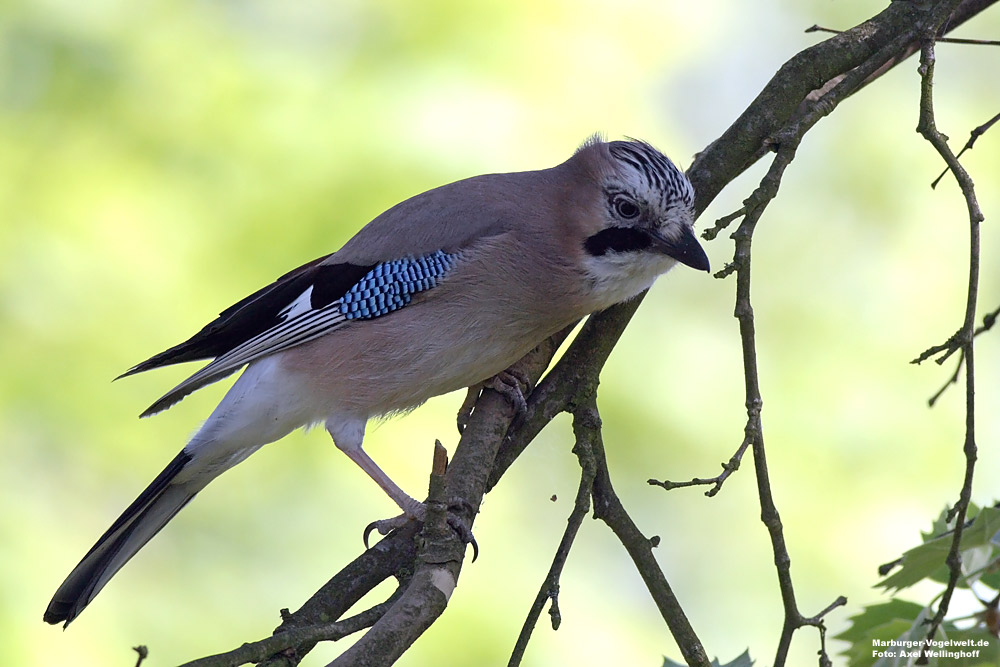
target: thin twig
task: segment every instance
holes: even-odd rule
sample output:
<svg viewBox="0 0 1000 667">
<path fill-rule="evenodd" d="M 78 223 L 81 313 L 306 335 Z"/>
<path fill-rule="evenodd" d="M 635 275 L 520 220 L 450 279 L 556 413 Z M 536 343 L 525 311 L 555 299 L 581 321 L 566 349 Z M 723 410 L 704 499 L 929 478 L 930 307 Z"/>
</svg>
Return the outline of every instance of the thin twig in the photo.
<svg viewBox="0 0 1000 667">
<path fill-rule="evenodd" d="M 701 485 L 714 485 L 704 494 L 709 497 L 713 497 L 721 490 L 722 486 L 731 474 L 739 469 L 743 457 L 751 442 L 748 438 L 744 438 L 743 442 L 728 462 L 722 464 L 723 472 L 713 478 L 697 478 L 684 482 L 675 482 L 667 480 L 660 481 L 653 479 L 646 480 L 648 484 L 661 487 L 668 491 L 673 489 Z"/>
<path fill-rule="evenodd" d="M 966 387 L 966 418 L 963 450 L 966 460 L 965 473 L 958 500 L 946 517 L 948 521 L 954 521 L 955 528 L 946 562 L 949 569 L 949 578 L 935 614 L 929 623 L 927 639 L 922 648 L 921 661 L 926 662 L 926 650 L 946 616 L 952 596 L 961 576 L 961 563 L 960 546 L 971 496 L 977 453 L 975 438 L 975 368 L 974 359 L 975 315 L 977 302 L 981 253 L 979 227 L 983 217 L 977 200 L 973 181 L 947 144 L 947 138 L 936 128 L 933 100 L 933 80 L 935 60 L 935 33 L 948 14 L 942 10 L 938 16 L 939 23 L 928 27 L 921 50 L 920 63 L 920 113 L 917 130 L 937 151 L 955 175 L 967 204 L 970 223 L 969 276 L 965 317 L 959 332 L 951 339 L 961 350 L 965 367 Z"/>
<path fill-rule="evenodd" d="M 936 40 L 940 42 L 971 45 L 1000 46 L 1000 41 L 996 40 L 986 40 L 959 38 L 951 38 L 943 37 Z M 814 25 L 804 30 L 805 33 L 820 32 L 835 34 L 839 34 L 844 31 L 822 27 L 818 25 Z"/>
<path fill-rule="evenodd" d="M 702 238 L 709 241 L 714 240 L 721 231 L 725 229 L 735 220 L 746 214 L 746 208 L 745 206 L 734 212 L 719 218 L 713 226 L 705 229 L 702 233 Z"/>
<path fill-rule="evenodd" d="M 314 627 L 325 626 L 338 619 L 381 582 L 394 577 L 402 584 L 408 581 L 416 554 L 415 537 L 421 528 L 417 522 L 411 522 L 395 531 L 367 550 L 342 569 L 314 594 L 294 613 L 282 612 L 282 624 L 275 630 L 275 634 L 304 630 Z M 289 651 L 273 655 L 262 663 L 261 667 L 292 667 L 315 646 L 315 642 L 293 643 Z M 310 636 L 306 631 L 302 636 Z"/>
<path fill-rule="evenodd" d="M 852 69 L 798 117 L 773 135 L 769 142 L 777 154 L 758 188 L 744 203 L 745 213 L 743 220 L 732 236 L 736 243 L 732 266 L 736 273 L 736 298 L 735 315 L 738 320 L 743 352 L 747 418 L 744 440 L 752 445 L 762 520 L 769 532 L 784 610 L 784 620 L 774 663 L 778 667 L 785 665 L 794 632 L 803 626 L 813 624 L 798 611 L 790 569 L 790 559 L 785 542 L 781 520 L 771 492 L 765 450 L 761 417 L 763 402 L 760 391 L 756 355 L 754 315 L 750 297 L 751 287 L 751 250 L 753 233 L 757 223 L 768 204 L 776 197 L 783 174 L 794 158 L 798 146 L 805 133 L 855 91 L 909 42 L 909 35 L 901 35 L 884 46 L 868 60 Z M 828 610 L 838 606 L 835 602 Z"/>
<path fill-rule="evenodd" d="M 955 352 L 959 352 L 959 359 L 954 371 L 937 392 L 928 399 L 929 407 L 933 407 L 937 401 L 951 385 L 957 384 L 964 362 L 964 352 L 962 342 L 962 331 L 960 330 L 946 341 L 945 343 L 933 346 L 910 362 L 914 364 L 919 364 L 935 354 L 944 353 L 934 361 L 940 365 Z M 1000 307 L 983 317 L 983 324 L 975 329 L 973 333 L 973 338 L 991 329 L 1000 315 Z"/>
<path fill-rule="evenodd" d="M 622 505 L 613 488 L 604 450 L 600 417 L 596 403 L 596 394 L 592 394 L 579 402 L 574 415 L 579 417 L 579 425 L 576 429 L 578 439 L 586 439 L 596 467 L 596 473 L 593 486 L 594 516 L 607 524 L 625 547 L 666 623 L 689 667 L 709 667 L 710 663 L 703 646 L 682 609 L 652 551 L 660 539 L 645 537 Z"/>
<path fill-rule="evenodd" d="M 820 642 L 819 661 L 820 667 L 832 667 L 832 662 L 827 653 L 826 648 L 826 629 L 824 618 L 832 611 L 837 608 L 847 604 L 847 598 L 841 595 L 823 610 L 813 617 L 801 619 L 803 625 L 816 627 L 820 636 Z"/>
<path fill-rule="evenodd" d="M 557 630 L 561 620 L 558 604 L 559 583 L 561 574 L 578 531 L 590 508 L 590 501 L 596 470 L 593 453 L 584 432 L 577 436 L 573 451 L 577 456 L 581 466 L 581 477 L 572 512 L 567 521 L 567 525 L 550 567 L 523 625 L 507 667 L 515 667 L 520 664 L 528 642 L 546 601 L 551 601 L 550 614 L 553 629 Z M 584 412 L 574 414 L 574 430 L 579 431 L 592 427 L 584 421 L 590 416 Z"/>
<path fill-rule="evenodd" d="M 957 384 L 964 364 L 965 358 L 964 350 L 960 350 L 958 360 L 954 370 L 950 377 L 946 381 L 928 400 L 928 406 L 933 408 L 937 401 L 952 384 Z"/>
<path fill-rule="evenodd" d="M 944 363 L 950 356 L 961 349 L 961 337 L 962 331 L 959 330 L 943 343 L 930 347 L 909 363 L 918 365 L 935 355 L 942 354 L 934 361 L 940 365 Z"/>
<path fill-rule="evenodd" d="M 970 138 L 956 156 L 956 159 L 960 159 L 965 152 L 972 149 L 977 139 L 992 127 L 1000 118 L 1000 112 L 992 118 L 992 119 L 972 130 L 970 134 Z M 930 184 L 933 190 L 938 184 L 949 171 L 947 168 Z"/>
</svg>

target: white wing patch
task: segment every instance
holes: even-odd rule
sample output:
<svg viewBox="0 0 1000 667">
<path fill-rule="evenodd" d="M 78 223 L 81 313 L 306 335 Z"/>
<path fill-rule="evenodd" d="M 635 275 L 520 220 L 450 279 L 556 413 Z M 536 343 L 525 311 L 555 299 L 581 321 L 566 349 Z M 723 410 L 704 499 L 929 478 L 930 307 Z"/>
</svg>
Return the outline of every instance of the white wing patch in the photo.
<svg viewBox="0 0 1000 667">
<path fill-rule="evenodd" d="M 314 286 L 310 285 L 304 292 L 291 303 L 279 312 L 278 316 L 285 319 L 289 318 L 293 318 L 301 314 L 312 310 L 311 302 L 311 298 Z"/>
</svg>

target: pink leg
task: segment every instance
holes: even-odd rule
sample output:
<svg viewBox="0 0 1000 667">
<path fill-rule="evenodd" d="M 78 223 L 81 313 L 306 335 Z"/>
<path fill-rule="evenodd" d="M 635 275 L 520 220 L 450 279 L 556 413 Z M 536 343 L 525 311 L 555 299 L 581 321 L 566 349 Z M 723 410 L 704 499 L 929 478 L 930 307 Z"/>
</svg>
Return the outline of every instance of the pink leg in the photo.
<svg viewBox="0 0 1000 667">
<path fill-rule="evenodd" d="M 356 448 L 343 449 L 344 453 L 376 482 L 383 491 L 400 507 L 406 516 L 416 518 L 423 518 L 423 504 L 407 494 L 384 473 L 373 460 L 360 446 Z"/>
</svg>

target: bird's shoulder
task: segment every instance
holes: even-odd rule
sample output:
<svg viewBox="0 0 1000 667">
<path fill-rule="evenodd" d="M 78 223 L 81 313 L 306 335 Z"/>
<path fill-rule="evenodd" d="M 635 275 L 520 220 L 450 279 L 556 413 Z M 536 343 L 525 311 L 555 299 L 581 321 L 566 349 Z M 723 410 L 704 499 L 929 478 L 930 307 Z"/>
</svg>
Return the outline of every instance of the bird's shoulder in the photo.
<svg viewBox="0 0 1000 667">
<path fill-rule="evenodd" d="M 549 199 L 560 192 L 559 182 L 564 176 L 558 167 L 544 170 L 487 174 L 472 177 L 437 187 L 400 202 L 379 215 L 366 225 L 339 250 L 324 261 L 330 264 L 345 262 L 363 265 L 405 256 L 426 254 L 439 250 L 451 252 L 472 246 L 479 241 L 496 237 L 509 232 L 528 234 L 545 232 L 538 226 L 539 212 L 552 209 L 553 204 Z"/>
</svg>

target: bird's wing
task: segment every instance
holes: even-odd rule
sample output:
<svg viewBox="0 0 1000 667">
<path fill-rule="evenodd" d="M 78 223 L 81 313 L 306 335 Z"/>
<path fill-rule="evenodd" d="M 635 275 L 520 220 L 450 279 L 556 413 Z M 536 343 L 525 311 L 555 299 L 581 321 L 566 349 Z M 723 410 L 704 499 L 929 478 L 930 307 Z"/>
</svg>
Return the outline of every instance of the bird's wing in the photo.
<svg viewBox="0 0 1000 667">
<path fill-rule="evenodd" d="M 300 267 L 227 309 L 215 320 L 190 339 L 137 365 L 121 377 L 158 367 L 192 360 L 215 357 L 212 362 L 188 378 L 149 407 L 141 416 L 148 416 L 166 409 L 202 386 L 226 377 L 251 361 L 318 338 L 351 321 L 380 317 L 407 305 L 415 294 L 432 288 L 453 269 L 460 258 L 460 252 L 435 251 L 417 256 L 410 256 L 369 265 L 342 263 L 327 264 L 324 257 Z"/>
<path fill-rule="evenodd" d="M 307 287 L 317 281 L 321 272 L 319 265 L 331 255 L 327 255 L 299 267 L 279 277 L 275 282 L 260 289 L 225 310 L 214 320 L 189 339 L 158 354 L 132 367 L 118 378 L 124 377 L 163 366 L 216 357 L 236 347 L 244 341 L 280 323 L 279 313 Z M 340 273 L 351 284 L 372 268 L 342 264 L 338 272 L 334 266 L 326 275 L 331 276 Z"/>
<path fill-rule="evenodd" d="M 525 208 L 531 191 L 555 177 L 555 170 L 479 176 L 436 188 L 397 204 L 367 224 L 337 252 L 305 264 L 231 306 L 189 340 L 156 355 L 126 371 L 121 377 L 171 364 L 210 358 L 214 360 L 145 410 L 144 417 L 169 408 L 194 390 L 227 376 L 253 360 L 310 341 L 354 320 L 380 316 L 409 303 L 410 295 L 429 289 L 450 271 L 463 251 L 480 241 L 503 234 L 533 218 L 532 211 Z"/>
</svg>

